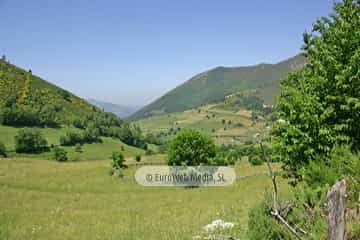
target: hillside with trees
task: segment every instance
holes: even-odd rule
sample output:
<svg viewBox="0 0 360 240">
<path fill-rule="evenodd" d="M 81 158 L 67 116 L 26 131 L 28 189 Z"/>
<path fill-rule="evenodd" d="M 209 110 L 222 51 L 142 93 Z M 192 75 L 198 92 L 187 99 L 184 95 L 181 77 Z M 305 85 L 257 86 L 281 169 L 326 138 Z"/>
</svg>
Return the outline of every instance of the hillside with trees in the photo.
<svg viewBox="0 0 360 240">
<path fill-rule="evenodd" d="M 97 107 L 78 97 L 70 92 L 55 85 L 32 74 L 32 70 L 26 71 L 10 63 L 3 57 L 0 61 L 0 133 L 1 135 L 0 140 L 8 147 L 7 151 L 21 153 L 38 153 L 50 151 L 50 147 L 59 146 L 71 146 L 96 143 L 109 142 L 109 139 L 102 138 L 112 138 L 118 141 L 144 150 L 147 146 L 143 135 L 141 129 L 121 119 L 112 113 L 105 112 Z M 51 146 L 49 146 L 46 140 L 49 136 L 50 132 L 58 137 L 55 141 L 51 139 Z M 42 128 L 41 133 L 36 129 L 31 128 Z M 18 128 L 28 128 L 26 131 Z"/>
<path fill-rule="evenodd" d="M 275 64 L 259 64 L 254 66 L 240 67 L 218 67 L 199 74 L 164 95 L 155 101 L 132 115 L 131 118 L 134 119 L 142 118 L 154 115 L 176 112 L 198 107 L 209 103 L 221 101 L 228 95 L 241 91 L 256 89 L 261 97 L 268 104 L 272 104 L 279 92 L 280 80 L 285 77 L 288 73 L 305 65 L 305 57 L 298 55 Z"/>
<path fill-rule="evenodd" d="M 47 126 L 63 124 L 71 124 L 75 119 L 90 115 L 97 115 L 101 114 L 101 110 L 82 99 L 76 96 L 70 92 L 46 81 L 37 76 L 33 75 L 31 70 L 27 71 L 7 62 L 5 58 L 0 61 L 0 104 L 2 112 L 6 115 L 4 119 L 5 123 L 16 122 L 15 125 L 40 125 Z"/>
</svg>

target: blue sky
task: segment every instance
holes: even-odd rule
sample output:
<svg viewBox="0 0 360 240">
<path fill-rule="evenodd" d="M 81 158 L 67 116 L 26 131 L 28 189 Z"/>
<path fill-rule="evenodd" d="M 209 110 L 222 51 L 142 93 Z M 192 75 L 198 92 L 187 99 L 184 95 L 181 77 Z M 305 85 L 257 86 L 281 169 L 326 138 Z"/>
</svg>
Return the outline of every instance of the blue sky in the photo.
<svg viewBox="0 0 360 240">
<path fill-rule="evenodd" d="M 328 15 L 332 7 L 332 0 L 284 0 L 280 1 L 260 0 L 245 1 L 241 0 L 115 0 L 69 0 L 65 1 L 33 0 L 0 0 L 0 54 L 6 54 L 11 62 L 27 69 L 31 68 L 34 74 L 38 75 L 85 98 L 93 98 L 126 105 L 144 105 L 159 97 L 169 90 L 180 84 L 199 72 L 218 66 L 236 66 L 251 65 L 263 62 L 275 63 L 297 54 L 302 44 L 302 33 L 306 30 L 311 30 L 312 23 L 319 17 Z"/>
</svg>

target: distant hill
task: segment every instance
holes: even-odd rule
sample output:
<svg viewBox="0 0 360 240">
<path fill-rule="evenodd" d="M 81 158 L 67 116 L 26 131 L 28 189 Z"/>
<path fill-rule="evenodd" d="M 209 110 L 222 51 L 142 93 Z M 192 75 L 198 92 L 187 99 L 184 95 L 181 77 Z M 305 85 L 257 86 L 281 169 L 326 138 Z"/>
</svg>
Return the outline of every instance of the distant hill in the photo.
<svg viewBox="0 0 360 240">
<path fill-rule="evenodd" d="M 254 66 L 240 67 L 217 67 L 208 71 L 199 74 L 164 95 L 155 101 L 136 112 L 129 118 L 136 119 L 166 113 L 176 112 L 197 107 L 209 103 L 223 100 L 228 95 L 240 91 L 253 89 L 258 91 L 260 96 L 264 99 L 265 103 L 270 104 L 274 103 L 274 97 L 278 94 L 280 85 L 280 80 L 286 76 L 290 72 L 305 65 L 305 57 L 301 55 L 296 56 L 275 64 L 259 64 Z"/>
<path fill-rule="evenodd" d="M 101 101 L 94 99 L 88 99 L 87 101 L 96 106 L 102 109 L 107 112 L 111 112 L 122 118 L 125 118 L 129 116 L 138 110 L 141 107 L 133 106 L 125 106 L 117 104 L 106 102 Z"/>
<path fill-rule="evenodd" d="M 57 86 L 32 74 L 31 70 L 27 71 L 7 62 L 4 60 L 0 60 L 0 108 L 11 105 L 16 106 L 20 109 L 27 109 L 35 114 L 45 113 L 54 114 L 56 122 L 63 124 L 71 123 L 75 118 L 83 118 L 87 115 L 99 114 L 103 113 L 100 109 L 92 105 L 68 91 Z"/>
</svg>

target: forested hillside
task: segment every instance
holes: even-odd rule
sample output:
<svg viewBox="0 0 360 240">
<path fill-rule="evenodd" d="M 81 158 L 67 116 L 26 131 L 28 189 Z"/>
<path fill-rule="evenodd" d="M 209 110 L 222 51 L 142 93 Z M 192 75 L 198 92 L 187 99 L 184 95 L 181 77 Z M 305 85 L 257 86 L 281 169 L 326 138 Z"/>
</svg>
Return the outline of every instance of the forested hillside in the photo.
<svg viewBox="0 0 360 240">
<path fill-rule="evenodd" d="M 70 123 L 77 118 L 83 118 L 83 116 L 101 113 L 101 110 L 82 99 L 69 92 L 42 79 L 32 74 L 31 70 L 26 71 L 14 65 L 9 63 L 4 58 L 0 62 L 0 105 L 2 109 L 7 108 L 15 108 L 20 111 L 21 111 L 30 118 L 41 117 L 44 125 L 61 124 Z"/>
<path fill-rule="evenodd" d="M 240 91 L 253 89 L 258 90 L 259 94 L 268 104 L 273 104 L 275 97 L 279 92 L 280 80 L 285 77 L 288 73 L 305 65 L 305 58 L 300 55 L 296 56 L 276 64 L 261 64 L 253 66 L 241 67 L 218 67 L 208 71 L 198 74 L 183 84 L 170 91 L 154 102 L 132 115 L 132 118 L 141 118 L 158 114 L 175 112 L 197 107 L 209 103 L 223 100 L 228 95 Z"/>
</svg>

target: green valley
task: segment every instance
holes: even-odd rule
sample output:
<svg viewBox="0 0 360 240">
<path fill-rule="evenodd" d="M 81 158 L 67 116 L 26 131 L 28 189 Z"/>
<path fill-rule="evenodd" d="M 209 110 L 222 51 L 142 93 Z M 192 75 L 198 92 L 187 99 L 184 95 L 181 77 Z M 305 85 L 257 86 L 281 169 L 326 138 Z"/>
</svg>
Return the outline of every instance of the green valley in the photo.
<svg viewBox="0 0 360 240">
<path fill-rule="evenodd" d="M 1 2 L 2 15 L 0 74 L 0 240 L 296 240 L 360 240 L 360 0 L 333 1 L 331 13 L 326 17 L 320 17 L 331 6 L 323 1 L 263 1 L 261 5 L 250 1 L 190 1 L 54 1 Z M 185 76 L 219 65 L 197 75 L 175 87 Z M 303 43 L 300 49 L 301 32 L 315 17 L 312 29 L 302 34 Z M 33 73 L 29 65 L 45 79 Z M 66 90 L 58 86 L 70 86 Z"/>
</svg>

